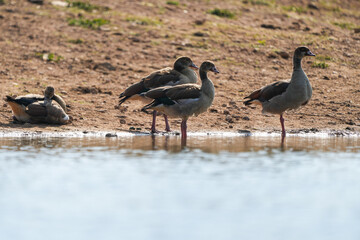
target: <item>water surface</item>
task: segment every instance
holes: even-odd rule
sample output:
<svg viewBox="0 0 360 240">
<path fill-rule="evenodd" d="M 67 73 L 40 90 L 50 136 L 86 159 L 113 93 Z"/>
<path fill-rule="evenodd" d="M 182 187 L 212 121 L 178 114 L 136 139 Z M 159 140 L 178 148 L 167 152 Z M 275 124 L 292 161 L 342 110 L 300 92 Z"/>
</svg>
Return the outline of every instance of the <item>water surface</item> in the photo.
<svg viewBox="0 0 360 240">
<path fill-rule="evenodd" d="M 124 239 L 262 239 L 360 239 L 360 144 L 358 137 L 307 137 L 289 136 L 282 147 L 279 137 L 251 136 L 194 136 L 189 137 L 185 147 L 178 136 L 132 136 L 113 138 L 99 138 L 91 137 L 73 138 L 5 137 L 0 139 L 0 239 L 57 239 L 61 240 Z"/>
</svg>

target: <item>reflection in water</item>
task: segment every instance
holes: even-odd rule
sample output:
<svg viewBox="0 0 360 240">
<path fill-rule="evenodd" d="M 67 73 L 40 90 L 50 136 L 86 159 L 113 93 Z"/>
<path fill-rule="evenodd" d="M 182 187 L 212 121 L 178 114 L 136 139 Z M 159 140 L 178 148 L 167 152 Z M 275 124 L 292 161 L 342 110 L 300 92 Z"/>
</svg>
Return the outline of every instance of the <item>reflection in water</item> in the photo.
<svg viewBox="0 0 360 240">
<path fill-rule="evenodd" d="M 327 138 L 287 136 L 282 145 L 280 137 L 240 136 L 189 136 L 186 143 L 181 143 L 181 136 L 160 136 L 142 135 L 113 138 L 90 137 L 76 138 L 0 138 L 0 239 L 18 239 L 35 240 L 39 239 L 80 240 L 116 239 L 147 240 L 169 239 L 174 240 L 193 239 L 200 240 L 219 239 L 223 240 L 244 239 L 278 240 L 283 239 L 299 240 L 310 239 L 336 240 L 341 239 L 359 239 L 360 209 L 360 138 L 332 137 Z"/>
<path fill-rule="evenodd" d="M 207 153 L 218 153 L 222 151 L 233 152 L 240 152 L 257 151 L 265 149 L 273 149 L 297 151 L 359 151 L 360 142 L 360 138 L 356 137 L 307 137 L 289 136 L 282 142 L 278 136 L 271 137 L 249 136 L 237 136 L 233 137 L 219 136 L 196 136 L 188 137 L 187 142 L 183 142 L 180 136 L 175 136 L 140 135 L 140 136 L 110 138 L 94 137 L 70 138 L 52 137 L 44 138 L 36 137 L 0 138 L 0 148 L 5 146 L 20 150 L 26 149 L 29 145 L 35 149 L 48 148 L 80 148 L 101 147 L 113 150 L 119 149 L 154 150 L 163 150 L 174 153 L 186 150 L 193 150 L 198 149 Z"/>
</svg>

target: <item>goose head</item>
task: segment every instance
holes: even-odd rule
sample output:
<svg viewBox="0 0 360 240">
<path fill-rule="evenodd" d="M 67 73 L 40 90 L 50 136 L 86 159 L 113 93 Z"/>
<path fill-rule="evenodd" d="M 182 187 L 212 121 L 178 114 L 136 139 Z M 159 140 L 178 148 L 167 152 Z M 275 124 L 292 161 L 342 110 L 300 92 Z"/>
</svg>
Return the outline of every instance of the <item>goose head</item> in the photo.
<svg viewBox="0 0 360 240">
<path fill-rule="evenodd" d="M 217 74 L 218 73 L 220 73 L 215 66 L 216 65 L 212 62 L 210 61 L 206 61 L 202 63 L 200 67 L 200 71 L 205 72 L 211 71 Z"/>
<path fill-rule="evenodd" d="M 49 87 L 46 87 L 44 94 L 45 98 L 51 99 L 54 95 L 54 88 L 51 86 L 47 86 Z"/>
<path fill-rule="evenodd" d="M 198 68 L 189 57 L 181 57 L 177 59 L 174 64 L 174 69 L 178 71 L 184 70 L 185 69 L 189 67 L 191 68 L 198 69 Z"/>
<path fill-rule="evenodd" d="M 299 47 L 295 50 L 294 57 L 297 58 L 301 59 L 306 56 L 315 56 L 315 54 L 313 54 L 307 47 L 301 46 L 303 47 Z"/>
</svg>

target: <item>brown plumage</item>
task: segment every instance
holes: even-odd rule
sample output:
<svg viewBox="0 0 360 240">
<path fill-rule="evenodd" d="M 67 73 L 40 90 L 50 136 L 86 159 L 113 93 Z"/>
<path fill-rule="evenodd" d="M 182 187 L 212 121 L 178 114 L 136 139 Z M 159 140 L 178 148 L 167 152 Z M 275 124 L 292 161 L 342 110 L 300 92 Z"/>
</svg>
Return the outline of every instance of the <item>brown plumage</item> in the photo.
<svg viewBox="0 0 360 240">
<path fill-rule="evenodd" d="M 14 116 L 16 120 L 21 122 L 40 123 L 64 124 L 69 121 L 69 117 L 66 113 L 66 104 L 64 100 L 59 96 L 55 96 L 53 87 L 49 86 L 46 89 L 42 98 L 37 95 L 32 94 L 15 98 L 8 96 L 6 97 L 5 101 L 7 101 L 12 109 Z M 52 104 L 52 99 L 59 103 L 60 107 Z"/>
<path fill-rule="evenodd" d="M 288 110 L 296 109 L 301 106 L 306 105 L 311 98 L 312 94 L 312 88 L 310 82 L 301 66 L 302 59 L 306 56 L 316 56 L 306 47 L 299 47 L 294 51 L 293 62 L 293 70 L 290 82 L 279 81 L 252 92 L 249 96 L 245 97 L 246 101 L 243 103 L 247 106 L 253 103 L 261 104 L 263 113 L 279 114 L 282 128 L 282 132 L 283 140 L 286 134 L 284 123 L 283 113 Z"/>
<path fill-rule="evenodd" d="M 142 94 L 152 89 L 165 86 L 172 86 L 181 84 L 192 83 L 196 83 L 197 79 L 197 75 L 191 68 L 197 69 L 197 67 L 192 61 L 189 57 L 179 57 L 174 63 L 173 69 L 169 67 L 155 71 L 129 87 L 122 93 L 120 95 L 119 105 L 123 104 L 125 101 L 133 99 L 145 101 L 148 104 L 149 99 L 144 97 Z M 152 132 L 156 132 L 155 126 L 156 116 L 156 111 L 154 111 L 153 116 L 152 128 Z M 167 120 L 167 116 L 164 116 L 166 125 L 166 131 L 170 131 L 170 127 Z"/>
<path fill-rule="evenodd" d="M 279 81 L 274 83 L 257 90 L 256 90 L 246 97 L 243 99 L 251 99 L 246 101 L 243 103 L 247 106 L 251 104 L 252 102 L 256 100 L 261 102 L 268 101 L 274 97 L 278 95 L 280 95 L 285 92 L 289 84 L 289 82 L 281 81 Z"/>
<path fill-rule="evenodd" d="M 148 98 L 154 99 L 153 102 L 143 107 L 143 111 L 150 109 L 156 110 L 165 114 L 170 117 L 180 118 L 182 119 L 181 128 L 182 138 L 186 140 L 187 130 L 187 119 L 191 116 L 195 115 L 196 116 L 206 111 L 211 105 L 214 99 L 215 93 L 215 89 L 212 81 L 208 78 L 207 74 L 210 70 L 215 73 L 219 73 L 214 64 L 208 60 L 202 63 L 199 71 L 202 84 L 201 86 L 194 84 L 185 84 L 174 86 L 170 86 L 157 88 L 144 93 L 144 96 Z"/>
</svg>

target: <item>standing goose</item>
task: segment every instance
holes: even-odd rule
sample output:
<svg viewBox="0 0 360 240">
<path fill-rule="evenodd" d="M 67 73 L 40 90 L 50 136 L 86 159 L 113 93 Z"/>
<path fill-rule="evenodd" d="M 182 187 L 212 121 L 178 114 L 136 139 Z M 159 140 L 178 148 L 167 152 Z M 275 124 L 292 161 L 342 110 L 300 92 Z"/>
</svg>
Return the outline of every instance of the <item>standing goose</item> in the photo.
<svg viewBox="0 0 360 240">
<path fill-rule="evenodd" d="M 192 83 L 173 86 L 160 87 L 149 91 L 143 94 L 146 98 L 154 99 L 153 102 L 145 106 L 142 110 L 152 109 L 161 112 L 169 117 L 182 118 L 181 129 L 182 138 L 186 139 L 187 133 L 187 119 L 194 114 L 196 116 L 206 111 L 211 105 L 215 95 L 215 91 L 213 83 L 207 76 L 207 72 L 211 71 L 215 73 L 219 73 L 214 64 L 210 61 L 206 61 L 201 64 L 199 72 L 202 83 L 202 85 L 190 84 Z"/>
<path fill-rule="evenodd" d="M 48 86 L 45 91 L 43 97 L 40 97 L 40 95 L 32 94 L 15 98 L 8 96 L 5 99 L 9 104 L 14 114 L 14 118 L 18 121 L 22 122 L 41 123 L 65 124 L 69 121 L 69 117 L 66 113 L 66 105 L 64 100 L 59 96 L 54 94 L 54 87 Z M 61 107 L 52 104 L 52 100 L 55 100 Z"/>
<path fill-rule="evenodd" d="M 301 60 L 306 56 L 316 56 L 306 47 L 299 47 L 294 51 L 293 62 L 293 71 L 292 76 L 290 82 L 283 81 L 279 81 L 272 84 L 266 86 L 253 92 L 248 96 L 244 99 L 250 98 L 243 103 L 247 106 L 253 103 L 262 104 L 262 112 L 265 113 L 279 114 L 282 128 L 282 136 L 285 137 L 286 133 L 285 131 L 283 113 L 287 110 L 296 109 L 303 105 L 306 105 L 310 99 L 312 95 L 312 88 L 308 78 L 307 77 L 301 66 Z"/>
<path fill-rule="evenodd" d="M 192 83 L 197 83 L 197 76 L 194 70 L 190 68 L 199 69 L 192 61 L 189 57 L 179 57 L 175 62 L 173 68 L 169 67 L 152 72 L 151 74 L 145 77 L 138 82 L 134 84 L 129 87 L 122 93 L 120 95 L 119 106 L 127 100 L 134 99 L 139 99 L 145 101 L 149 99 L 143 98 L 141 94 L 155 88 L 165 86 L 172 86 L 181 84 Z M 157 112 L 153 111 L 153 117 L 151 131 L 153 133 L 157 132 L 155 125 Z M 166 131 L 170 132 L 170 127 L 166 115 L 164 115 L 165 122 L 166 126 Z"/>
</svg>

